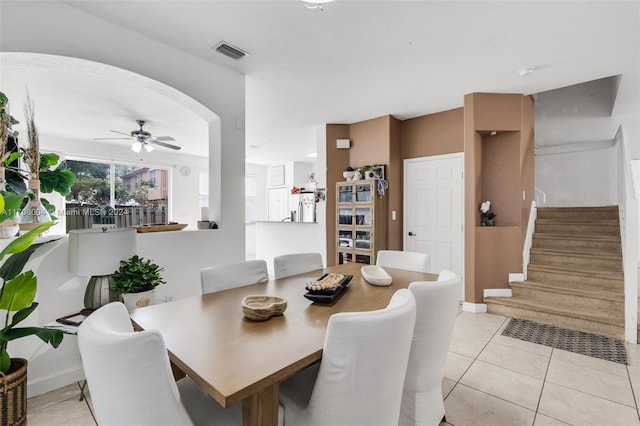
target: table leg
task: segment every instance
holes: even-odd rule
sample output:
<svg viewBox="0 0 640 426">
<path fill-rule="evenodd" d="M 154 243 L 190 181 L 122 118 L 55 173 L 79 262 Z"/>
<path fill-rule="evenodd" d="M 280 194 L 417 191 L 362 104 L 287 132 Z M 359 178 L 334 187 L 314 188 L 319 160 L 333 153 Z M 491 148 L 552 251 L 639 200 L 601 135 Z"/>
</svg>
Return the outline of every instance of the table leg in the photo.
<svg viewBox="0 0 640 426">
<path fill-rule="evenodd" d="M 272 385 L 243 400 L 243 426 L 278 426 L 278 382 Z"/>
</svg>

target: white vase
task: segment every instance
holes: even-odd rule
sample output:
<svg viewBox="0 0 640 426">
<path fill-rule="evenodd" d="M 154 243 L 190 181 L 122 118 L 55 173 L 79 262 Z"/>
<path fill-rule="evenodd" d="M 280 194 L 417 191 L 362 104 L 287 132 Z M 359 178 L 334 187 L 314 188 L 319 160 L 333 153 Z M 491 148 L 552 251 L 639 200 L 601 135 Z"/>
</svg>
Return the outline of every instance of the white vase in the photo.
<svg viewBox="0 0 640 426">
<path fill-rule="evenodd" d="M 155 303 L 155 290 L 151 290 L 143 292 L 122 294 L 123 301 L 129 312 L 139 308 L 151 305 Z"/>
<path fill-rule="evenodd" d="M 29 188 L 32 192 L 34 198 L 30 200 L 20 213 L 19 218 L 19 226 L 21 231 L 28 231 L 45 222 L 51 221 L 51 216 L 42 204 L 40 198 L 40 181 L 37 179 L 30 179 L 28 183 Z"/>
<path fill-rule="evenodd" d="M 18 217 L 17 214 L 12 217 L 8 218 L 0 223 L 0 239 L 5 239 L 12 238 L 16 236 L 19 230 Z"/>
</svg>

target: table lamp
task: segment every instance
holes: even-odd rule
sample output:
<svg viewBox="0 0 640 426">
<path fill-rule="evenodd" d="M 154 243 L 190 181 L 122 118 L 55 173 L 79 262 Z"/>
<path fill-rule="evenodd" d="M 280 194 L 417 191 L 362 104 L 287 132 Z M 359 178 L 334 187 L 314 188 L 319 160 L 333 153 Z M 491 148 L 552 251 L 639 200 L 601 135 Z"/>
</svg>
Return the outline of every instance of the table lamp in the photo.
<svg viewBox="0 0 640 426">
<path fill-rule="evenodd" d="M 136 233 L 135 229 L 117 228 L 108 228 L 104 227 L 100 229 L 93 229 L 71 230 L 69 234 L 68 268 L 71 273 L 83 276 L 91 276 L 87 286 L 84 298 L 85 309 L 96 309 L 112 301 L 118 300 L 118 296 L 111 288 L 111 274 L 119 268 L 121 260 L 126 260 L 136 253 Z"/>
</svg>

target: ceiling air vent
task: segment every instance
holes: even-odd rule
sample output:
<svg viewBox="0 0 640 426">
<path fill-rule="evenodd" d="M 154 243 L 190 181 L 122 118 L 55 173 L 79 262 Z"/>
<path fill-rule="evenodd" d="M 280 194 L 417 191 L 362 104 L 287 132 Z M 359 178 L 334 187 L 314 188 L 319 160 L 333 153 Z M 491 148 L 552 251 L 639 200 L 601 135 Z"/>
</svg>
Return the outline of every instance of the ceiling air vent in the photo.
<svg viewBox="0 0 640 426">
<path fill-rule="evenodd" d="M 248 55 L 248 52 L 244 51 L 241 49 L 231 45 L 224 41 L 219 42 L 214 48 L 216 51 L 222 54 L 235 60 L 239 60 Z"/>
</svg>

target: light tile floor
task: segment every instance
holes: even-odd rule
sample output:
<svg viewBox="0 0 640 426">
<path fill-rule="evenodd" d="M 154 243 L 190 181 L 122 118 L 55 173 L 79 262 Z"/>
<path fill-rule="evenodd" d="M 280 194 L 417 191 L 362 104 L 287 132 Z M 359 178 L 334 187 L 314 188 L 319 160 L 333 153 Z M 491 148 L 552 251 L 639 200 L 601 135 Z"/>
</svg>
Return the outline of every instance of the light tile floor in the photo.
<svg viewBox="0 0 640 426">
<path fill-rule="evenodd" d="M 446 375 L 442 385 L 445 402 L 447 425 L 464 426 L 500 425 L 519 426 L 595 425 L 640 426 L 640 345 L 626 345 L 630 365 L 626 366 L 514 339 L 499 335 L 509 319 L 505 317 L 491 314 L 474 314 L 463 312 L 458 315 L 450 348 Z M 28 425 L 33 426 L 87 426 L 96 424 L 91 412 L 91 401 L 79 401 L 79 384 L 73 384 L 61 389 L 28 400 Z"/>
</svg>

